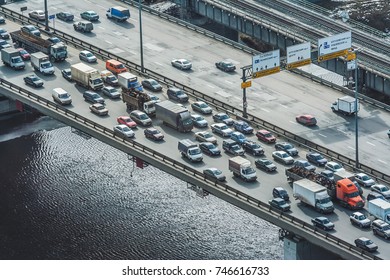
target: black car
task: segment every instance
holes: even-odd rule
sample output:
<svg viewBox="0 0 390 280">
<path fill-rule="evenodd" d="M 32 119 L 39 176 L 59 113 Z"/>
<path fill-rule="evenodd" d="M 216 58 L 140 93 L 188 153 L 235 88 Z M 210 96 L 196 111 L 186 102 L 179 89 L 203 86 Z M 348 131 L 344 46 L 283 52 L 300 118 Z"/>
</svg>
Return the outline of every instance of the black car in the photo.
<svg viewBox="0 0 390 280">
<path fill-rule="evenodd" d="M 306 155 L 306 158 L 309 162 L 314 164 L 318 166 L 325 166 L 325 165 L 327 162 L 327 160 L 320 154 L 316 152 L 311 152 Z"/>
<path fill-rule="evenodd" d="M 220 149 L 214 144 L 210 142 L 203 142 L 199 144 L 199 147 L 203 153 L 204 153 L 211 156 L 219 156 L 221 153 Z"/>
<path fill-rule="evenodd" d="M 146 128 L 144 131 L 144 133 L 145 137 L 153 140 L 160 141 L 164 139 L 164 136 L 158 129 L 154 128 Z"/>
<path fill-rule="evenodd" d="M 318 217 L 311 219 L 313 225 L 320 228 L 324 230 L 330 230 L 334 229 L 334 224 L 331 222 L 330 222 L 328 218 L 324 217 Z"/>
<path fill-rule="evenodd" d="M 281 198 L 285 200 L 285 201 L 289 201 L 289 196 L 287 192 L 284 188 L 280 187 L 275 187 L 272 192 L 274 198 Z"/>
<path fill-rule="evenodd" d="M 373 241 L 369 239 L 364 237 L 361 237 L 357 239 L 356 238 L 354 242 L 357 247 L 367 251 L 369 252 L 373 252 L 377 251 L 378 247 Z"/>
<path fill-rule="evenodd" d="M 298 151 L 294 146 L 293 144 L 286 142 L 279 142 L 275 144 L 275 149 L 278 151 L 284 151 L 290 155 L 291 156 L 296 156 L 298 155 Z"/>
<path fill-rule="evenodd" d="M 83 93 L 83 98 L 84 96 L 85 101 L 92 103 L 98 103 L 105 104 L 105 101 L 98 93 L 91 91 L 88 90 Z"/>
<path fill-rule="evenodd" d="M 264 154 L 264 151 L 262 147 L 257 143 L 249 140 L 242 143 L 242 145 L 241 145 L 245 152 L 247 152 L 255 156 L 260 156 Z"/>
<path fill-rule="evenodd" d="M 64 78 L 69 81 L 72 81 L 71 70 L 70 68 L 66 68 L 66 69 L 61 70 L 61 73 Z"/>
<path fill-rule="evenodd" d="M 269 200 L 269 204 L 273 207 L 284 212 L 290 210 L 290 204 L 288 204 L 284 199 L 277 197 L 279 198 L 274 198 L 271 200 Z"/>
<path fill-rule="evenodd" d="M 56 16 L 59 19 L 65 21 L 73 21 L 74 19 L 74 15 L 69 12 L 59 12 L 61 13 L 57 13 Z"/>
<path fill-rule="evenodd" d="M 39 88 L 37 87 L 42 87 L 44 83 L 43 82 L 37 75 L 33 74 L 34 75 L 30 75 L 23 78 L 25 83 L 28 85 L 35 86 L 33 87 Z"/>
<path fill-rule="evenodd" d="M 277 167 L 276 166 L 271 160 L 267 159 L 257 159 L 255 162 L 255 166 L 258 168 L 263 170 L 267 172 L 271 172 L 276 171 Z"/>
<path fill-rule="evenodd" d="M 236 66 L 232 63 L 227 61 L 218 61 L 220 62 L 216 62 L 215 64 L 217 68 L 226 72 L 232 72 L 236 70 Z"/>
</svg>

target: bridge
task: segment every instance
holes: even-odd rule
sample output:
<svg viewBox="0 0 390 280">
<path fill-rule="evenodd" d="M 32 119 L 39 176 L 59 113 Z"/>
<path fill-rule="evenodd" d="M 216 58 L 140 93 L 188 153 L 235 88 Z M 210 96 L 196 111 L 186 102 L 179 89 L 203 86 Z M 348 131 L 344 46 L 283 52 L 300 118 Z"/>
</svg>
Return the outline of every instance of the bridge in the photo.
<svg viewBox="0 0 390 280">
<path fill-rule="evenodd" d="M 353 49 L 359 49 L 358 56 L 359 66 L 358 81 L 359 93 L 365 88 L 374 90 L 386 96 L 390 96 L 390 59 L 388 55 L 390 51 L 390 45 L 383 33 L 352 20 L 345 22 L 331 18 L 329 11 L 303 0 L 291 0 L 287 1 L 277 0 L 230 0 L 226 1 L 214 0 L 172 0 L 180 5 L 186 11 L 191 11 L 211 19 L 215 22 L 238 32 L 267 43 L 285 51 L 287 47 L 304 42 L 310 42 L 314 48 L 312 56 L 316 64 L 318 39 L 352 30 Z M 320 66 L 326 68 L 347 78 L 349 77 L 345 59 L 338 58 L 319 63 Z M 123 2 L 135 4 L 136 1 L 122 0 Z"/>
<path fill-rule="evenodd" d="M 72 94 L 74 102 L 73 108 L 63 108 L 50 101 L 50 91 L 28 89 L 20 83 L 22 73 L 16 73 L 11 70 L 2 69 L 7 80 L 2 80 L 3 89 L 2 93 L 11 98 L 20 100 L 29 105 L 38 109 L 44 113 L 105 142 L 127 153 L 144 159 L 151 164 L 192 184 L 200 187 L 221 198 L 263 218 L 283 228 L 298 240 L 302 238 L 321 247 L 331 248 L 338 256 L 349 259 L 360 258 L 377 258 L 354 247 L 346 236 L 350 235 L 350 228 L 345 226 L 349 223 L 342 212 L 346 209 L 340 209 L 336 216 L 340 220 L 335 227 L 341 224 L 339 231 L 331 235 L 314 228 L 310 224 L 310 215 L 317 215 L 309 209 L 301 209 L 297 206 L 293 205 L 294 216 L 284 214 L 269 208 L 268 204 L 264 202 L 269 195 L 272 187 L 277 184 L 286 184 L 285 176 L 269 176 L 261 174 L 260 183 L 255 185 L 243 184 L 230 178 L 226 185 L 206 180 L 201 172 L 203 166 L 193 166 L 179 157 L 180 155 L 168 151 L 176 151 L 177 139 L 191 137 L 190 135 L 183 135 L 161 126 L 167 135 L 167 141 L 163 144 L 166 148 L 162 154 L 160 146 L 157 153 L 155 144 L 147 141 L 142 137 L 142 130 L 136 132 L 136 141 L 129 141 L 114 136 L 111 129 L 114 124 L 116 115 L 106 118 L 100 118 L 93 115 L 89 112 L 88 107 L 79 94 Z M 201 98 L 214 105 L 214 108 L 229 112 L 239 117 L 242 112 L 235 106 L 227 104 L 169 78 L 148 70 L 145 72 L 150 75 L 159 75 L 158 79 L 169 85 L 174 84 L 185 89 L 194 99 Z M 250 120 L 258 127 L 267 127 L 276 132 L 302 144 L 302 148 L 313 144 L 312 148 L 323 149 L 330 157 L 353 163 L 350 159 L 302 138 L 250 114 Z M 111 57 L 122 61 L 133 70 L 138 70 L 139 66 L 119 56 L 92 45 L 85 41 L 56 30 L 56 35 L 65 39 L 69 44 L 79 48 L 89 48 L 104 59 Z M 50 88 L 61 86 L 73 93 L 81 90 L 57 77 L 56 79 L 45 78 L 45 87 Z M 127 114 L 123 102 L 107 101 L 110 111 L 119 114 Z M 228 156 L 224 155 L 214 163 L 225 170 Z M 70 57 L 71 62 L 77 56 L 77 51 L 73 50 Z M 388 180 L 385 174 L 372 169 L 371 171 L 382 175 L 384 180 Z M 154 120 L 154 126 L 160 126 L 159 120 Z M 267 155 L 273 147 L 265 147 Z M 379 246 L 386 247 L 386 241 Z M 65 65 L 58 65 L 59 68 Z"/>
</svg>

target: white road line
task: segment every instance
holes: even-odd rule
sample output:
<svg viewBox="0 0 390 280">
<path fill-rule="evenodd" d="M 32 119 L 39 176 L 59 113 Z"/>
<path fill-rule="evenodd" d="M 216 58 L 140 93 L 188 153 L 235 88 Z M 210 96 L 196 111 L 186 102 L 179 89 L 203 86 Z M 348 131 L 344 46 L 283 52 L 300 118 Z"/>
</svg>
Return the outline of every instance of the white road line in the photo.
<svg viewBox="0 0 390 280">
<path fill-rule="evenodd" d="M 376 145 L 372 143 L 367 141 L 366 143 L 370 145 L 374 146 Z"/>
<path fill-rule="evenodd" d="M 355 148 L 350 146 L 348 146 L 349 149 L 354 150 L 355 150 Z"/>
<path fill-rule="evenodd" d="M 107 40 L 104 41 L 108 43 L 108 44 L 112 44 L 113 43 Z"/>
<path fill-rule="evenodd" d="M 156 64 L 162 66 L 162 63 L 157 62 L 153 62 Z"/>
<path fill-rule="evenodd" d="M 323 134 L 319 133 L 319 135 L 326 138 L 327 136 Z"/>
<path fill-rule="evenodd" d="M 378 159 L 378 161 L 384 164 L 386 164 L 388 163 L 382 160 Z"/>
<path fill-rule="evenodd" d="M 268 113 L 271 111 L 268 110 L 263 108 L 259 108 L 262 110 Z"/>
</svg>

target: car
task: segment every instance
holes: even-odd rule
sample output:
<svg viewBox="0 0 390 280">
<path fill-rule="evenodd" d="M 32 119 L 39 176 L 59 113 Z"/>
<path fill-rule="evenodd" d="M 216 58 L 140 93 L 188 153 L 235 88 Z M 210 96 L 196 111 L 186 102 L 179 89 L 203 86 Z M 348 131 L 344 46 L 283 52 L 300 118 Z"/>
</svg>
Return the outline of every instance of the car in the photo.
<svg viewBox="0 0 390 280">
<path fill-rule="evenodd" d="M 331 162 L 326 163 L 325 165 L 325 169 L 328 170 L 332 171 L 334 173 L 339 171 L 343 171 L 345 170 L 342 165 L 336 162 L 331 161 Z"/>
<path fill-rule="evenodd" d="M 162 86 L 155 80 L 150 78 L 142 81 L 142 86 L 145 88 L 150 90 L 154 92 L 157 92 L 162 90 Z"/>
<path fill-rule="evenodd" d="M 355 174 L 355 179 L 358 183 L 364 187 L 370 188 L 370 187 L 376 183 L 371 177 L 364 173 L 359 173 Z"/>
<path fill-rule="evenodd" d="M 199 144 L 199 147 L 203 153 L 204 153 L 211 156 L 219 156 L 221 153 L 220 149 L 214 144 L 210 142 L 203 142 Z"/>
<path fill-rule="evenodd" d="M 390 239 L 390 225 L 387 223 L 381 220 L 377 219 L 378 220 L 374 220 L 371 225 L 373 232 L 374 235 L 378 235 L 385 238 L 386 240 Z"/>
<path fill-rule="evenodd" d="M 26 25 L 21 27 L 21 31 L 37 36 L 40 36 L 41 35 L 39 30 L 36 26 L 32 25 Z"/>
<path fill-rule="evenodd" d="M 208 131 L 202 131 L 200 132 L 196 132 L 195 135 L 195 139 L 200 142 L 209 142 L 215 144 L 217 144 L 217 139 Z"/>
<path fill-rule="evenodd" d="M 383 199 L 383 200 L 387 201 L 385 197 L 381 194 L 380 193 L 371 191 L 371 192 L 368 193 L 366 198 L 367 200 L 368 201 L 379 198 L 379 199 Z"/>
<path fill-rule="evenodd" d="M 201 128 L 208 127 L 208 123 L 207 120 L 203 119 L 205 118 L 201 116 L 196 114 L 191 114 L 191 118 L 195 127 Z"/>
<path fill-rule="evenodd" d="M 85 100 L 86 101 L 92 103 L 98 103 L 105 104 L 105 100 L 97 93 L 89 90 L 85 91 L 84 90 L 83 96 Z"/>
<path fill-rule="evenodd" d="M 180 89 L 175 87 L 169 87 L 167 90 L 167 92 L 168 98 L 179 102 L 184 103 L 188 101 L 188 95 L 183 92 L 184 91 Z"/>
<path fill-rule="evenodd" d="M 68 22 L 69 21 L 73 21 L 74 19 L 74 15 L 72 13 L 68 12 L 64 11 L 66 12 L 60 12 L 56 14 L 56 18 L 57 18 L 64 21 Z"/>
<path fill-rule="evenodd" d="M 131 118 L 139 125 L 146 126 L 150 126 L 152 125 L 152 121 L 147 114 L 139 110 L 135 110 L 130 113 L 130 118 Z"/>
<path fill-rule="evenodd" d="M 369 228 L 371 225 L 371 220 L 368 219 L 363 213 L 359 212 L 355 212 L 350 215 L 350 220 L 351 224 L 358 226 L 361 228 Z"/>
<path fill-rule="evenodd" d="M 235 122 L 234 122 L 233 126 L 235 130 L 244 134 L 252 134 L 254 130 L 247 122 L 243 121 L 237 121 Z"/>
<path fill-rule="evenodd" d="M 208 107 L 210 106 L 205 103 L 206 102 L 200 101 L 196 101 L 191 104 L 191 108 L 195 111 L 199 112 L 203 114 L 211 114 L 212 112 L 212 108 Z"/>
<path fill-rule="evenodd" d="M 224 137 L 229 137 L 232 133 L 233 132 L 226 124 L 222 123 L 211 124 L 211 129 L 213 133 L 216 133 Z"/>
<path fill-rule="evenodd" d="M 148 96 L 150 100 L 151 101 L 155 103 L 157 103 L 161 101 L 159 97 L 150 93 L 146 93 Z"/>
<path fill-rule="evenodd" d="M 127 126 L 123 124 L 117 124 L 119 125 L 115 125 L 113 129 L 115 134 L 119 134 L 121 136 L 129 138 L 133 138 L 135 135 L 135 134 L 133 130 Z"/>
<path fill-rule="evenodd" d="M 161 131 L 155 128 L 147 128 L 144 130 L 144 134 L 146 138 L 151 139 L 156 141 L 160 141 L 164 139 L 164 135 L 161 132 Z"/>
<path fill-rule="evenodd" d="M 0 49 L 10 48 L 11 46 L 7 41 L 0 39 Z"/>
<path fill-rule="evenodd" d="M 320 228 L 324 230 L 333 230 L 334 228 L 334 224 L 327 218 L 322 216 L 320 217 L 316 217 L 311 219 L 312 224 L 315 226 Z"/>
<path fill-rule="evenodd" d="M 122 124 L 128 126 L 128 127 L 134 129 L 132 128 L 137 128 L 137 123 L 130 118 L 131 117 L 125 116 L 121 116 L 117 117 L 117 122 L 118 124 Z"/>
<path fill-rule="evenodd" d="M 228 61 L 220 61 L 215 63 L 215 66 L 219 69 L 226 72 L 234 72 L 236 70 L 236 66 L 232 63 Z"/>
<path fill-rule="evenodd" d="M 264 151 L 260 144 L 259 144 L 254 141 L 248 140 L 243 143 L 242 142 L 242 147 L 244 150 L 244 151 L 249 153 L 255 156 L 260 156 L 264 154 Z"/>
<path fill-rule="evenodd" d="M 69 105 L 72 103 L 72 99 L 70 94 L 68 92 L 61 88 L 54 88 L 52 92 L 52 97 L 54 101 L 62 105 Z"/>
<path fill-rule="evenodd" d="M 181 58 L 182 59 L 174 59 L 171 61 L 171 65 L 181 70 L 190 70 L 192 68 L 192 64 L 189 60 Z"/>
<path fill-rule="evenodd" d="M 382 194 L 385 198 L 386 200 L 390 200 L 390 191 L 389 187 L 386 186 L 382 184 L 376 184 L 372 186 L 371 187 L 371 191 L 376 192 Z"/>
<path fill-rule="evenodd" d="M 84 50 L 79 53 L 79 58 L 80 60 L 85 61 L 89 63 L 93 63 L 97 62 L 97 60 L 96 56 L 94 56 L 91 52 L 87 50 Z"/>
<path fill-rule="evenodd" d="M 222 182 L 226 181 L 226 177 L 227 176 L 223 175 L 222 171 L 216 168 L 210 167 L 212 168 L 208 168 L 202 171 L 205 176 L 206 177 L 210 179 L 215 179 Z"/>
<path fill-rule="evenodd" d="M 20 55 L 22 59 L 22 60 L 27 61 L 31 59 L 31 57 L 29 53 L 25 50 L 26 49 L 21 48 L 16 49 L 18 50 Z"/>
<path fill-rule="evenodd" d="M 277 168 L 275 164 L 270 160 L 265 158 L 261 159 L 256 159 L 255 164 L 256 167 L 267 172 L 273 172 L 277 170 Z"/>
<path fill-rule="evenodd" d="M 221 112 L 212 116 L 214 122 L 220 123 L 224 123 L 229 126 L 233 125 L 234 121 L 228 114 Z"/>
<path fill-rule="evenodd" d="M 1 28 L 0 29 L 0 38 L 6 40 L 10 38 L 9 34 L 5 29 Z"/>
<path fill-rule="evenodd" d="M 285 200 L 285 201 L 289 201 L 289 196 L 286 190 L 282 187 L 276 187 L 274 188 L 273 189 L 272 194 L 274 198 L 281 198 Z"/>
<path fill-rule="evenodd" d="M 283 151 L 274 151 L 272 154 L 272 156 L 274 160 L 282 163 L 286 165 L 289 165 L 294 163 L 294 159 L 287 153 Z"/>
<path fill-rule="evenodd" d="M 5 18 L 2 16 L 0 16 L 0 24 L 4 24 L 5 22 Z"/>
<path fill-rule="evenodd" d="M 316 167 L 311 164 L 306 160 L 300 159 L 296 160 L 293 164 L 293 166 L 294 166 L 298 167 L 303 168 L 308 171 L 313 172 L 316 170 Z"/>
<path fill-rule="evenodd" d="M 60 43 L 65 44 L 62 40 L 57 37 L 51 37 L 47 39 L 49 41 L 54 44 L 58 44 Z"/>
<path fill-rule="evenodd" d="M 232 132 L 230 136 L 230 139 L 234 140 L 236 142 L 241 145 L 248 140 L 247 139 L 245 136 L 245 135 L 240 132 L 234 131 L 236 132 Z"/>
<path fill-rule="evenodd" d="M 89 108 L 91 111 L 92 112 L 100 116 L 107 115 L 108 115 L 108 110 L 103 104 L 99 103 L 95 103 L 91 105 L 90 104 Z"/>
<path fill-rule="evenodd" d="M 291 207 L 289 203 L 288 203 L 283 199 L 279 197 L 275 198 L 271 199 L 273 200 L 269 200 L 269 204 L 273 207 L 284 212 L 289 211 Z"/>
<path fill-rule="evenodd" d="M 257 136 L 258 140 L 262 141 L 266 143 L 275 143 L 276 141 L 276 137 L 272 135 L 272 133 L 266 130 L 262 129 L 263 130 L 258 130 L 256 133 L 256 138 Z"/>
<path fill-rule="evenodd" d="M 64 78 L 69 81 L 72 81 L 71 70 L 70 68 L 66 68 L 66 69 L 61 70 L 61 73 Z"/>
<path fill-rule="evenodd" d="M 36 88 L 41 87 L 42 87 L 44 83 L 37 75 L 33 74 L 31 75 L 29 75 L 23 78 L 25 83 L 25 84 L 30 85 Z"/>
<path fill-rule="evenodd" d="M 90 11 L 85 11 L 81 13 L 80 12 L 80 17 L 83 19 L 91 21 L 97 21 L 99 20 L 99 16 L 95 11 L 89 10 Z"/>
<path fill-rule="evenodd" d="M 293 144 L 286 142 L 279 142 L 275 144 L 275 149 L 278 151 L 283 151 L 287 152 L 290 156 L 296 156 L 298 155 L 298 151 L 294 146 Z"/>
<path fill-rule="evenodd" d="M 315 117 L 311 115 L 305 114 L 301 115 L 296 116 L 296 122 L 297 122 L 304 125 L 309 126 L 315 126 L 317 123 L 317 121 Z"/>
<path fill-rule="evenodd" d="M 332 171 L 328 170 L 323 170 L 318 174 L 322 177 L 328 180 L 334 181 L 334 173 Z"/>
<path fill-rule="evenodd" d="M 102 89 L 102 93 L 112 99 L 119 99 L 121 96 L 120 92 L 115 88 L 111 86 L 104 86 Z"/>
<path fill-rule="evenodd" d="M 355 239 L 354 242 L 356 246 L 356 247 L 360 248 L 369 252 L 373 252 L 377 251 L 378 247 L 373 241 L 365 237 L 362 237 Z"/>
<path fill-rule="evenodd" d="M 327 161 L 322 155 L 316 152 L 310 152 L 306 154 L 306 158 L 309 162 L 314 164 L 318 166 L 324 167 L 326 165 Z"/>
<path fill-rule="evenodd" d="M 28 13 L 28 14 L 30 18 L 40 21 L 44 21 L 45 19 L 45 12 L 41 10 L 34 10 Z"/>
</svg>

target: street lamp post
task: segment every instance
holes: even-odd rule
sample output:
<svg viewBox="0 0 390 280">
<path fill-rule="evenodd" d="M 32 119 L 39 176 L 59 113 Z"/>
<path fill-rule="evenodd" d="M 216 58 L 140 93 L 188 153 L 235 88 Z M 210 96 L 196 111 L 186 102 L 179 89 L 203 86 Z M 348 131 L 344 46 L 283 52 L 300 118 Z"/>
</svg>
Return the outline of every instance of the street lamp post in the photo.
<svg viewBox="0 0 390 280">
<path fill-rule="evenodd" d="M 142 24 L 142 18 L 141 13 L 142 15 L 142 9 L 141 0 L 139 0 L 139 19 L 140 37 L 140 54 L 141 70 L 142 74 L 144 72 L 144 68 L 143 53 L 143 47 Z"/>
</svg>

